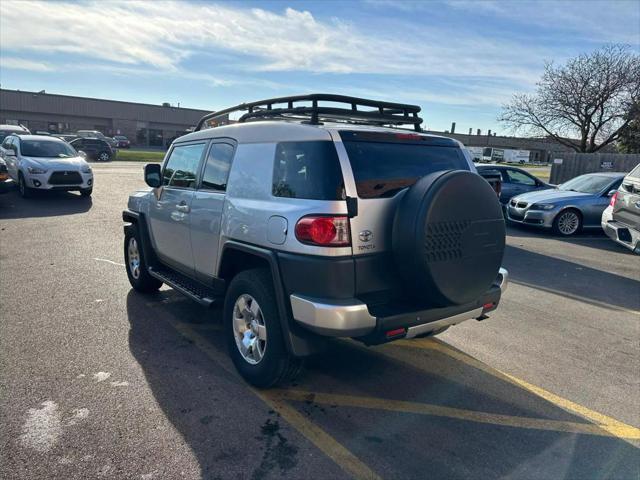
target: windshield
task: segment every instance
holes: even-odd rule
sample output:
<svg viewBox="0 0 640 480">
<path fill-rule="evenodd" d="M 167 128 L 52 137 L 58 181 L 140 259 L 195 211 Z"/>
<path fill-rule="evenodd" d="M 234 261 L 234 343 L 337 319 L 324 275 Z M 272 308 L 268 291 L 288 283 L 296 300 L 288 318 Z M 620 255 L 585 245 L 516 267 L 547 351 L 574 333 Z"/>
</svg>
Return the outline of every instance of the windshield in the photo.
<svg viewBox="0 0 640 480">
<path fill-rule="evenodd" d="M 580 192 L 583 193 L 594 194 L 601 191 L 613 181 L 612 177 L 601 175 L 582 175 L 566 182 L 558 186 L 559 190 Z"/>
<path fill-rule="evenodd" d="M 391 197 L 401 190 L 414 184 L 419 178 L 434 172 L 448 170 L 469 170 L 469 166 L 464 157 L 460 148 L 456 146 L 445 146 L 429 144 L 430 139 L 410 141 L 383 141 L 392 139 L 387 134 L 379 135 L 381 141 L 363 140 L 345 132 L 341 132 L 342 139 L 350 160 L 359 198 L 376 198 Z M 437 143 L 441 140 L 432 140 Z"/>
<path fill-rule="evenodd" d="M 22 156 L 37 157 L 68 158 L 78 156 L 75 150 L 67 144 L 61 141 L 23 140 L 20 147 Z"/>
<path fill-rule="evenodd" d="M 0 130 L 0 143 L 2 143 L 7 136 L 12 134 L 15 133 L 16 133 L 16 131 L 10 130 Z"/>
</svg>

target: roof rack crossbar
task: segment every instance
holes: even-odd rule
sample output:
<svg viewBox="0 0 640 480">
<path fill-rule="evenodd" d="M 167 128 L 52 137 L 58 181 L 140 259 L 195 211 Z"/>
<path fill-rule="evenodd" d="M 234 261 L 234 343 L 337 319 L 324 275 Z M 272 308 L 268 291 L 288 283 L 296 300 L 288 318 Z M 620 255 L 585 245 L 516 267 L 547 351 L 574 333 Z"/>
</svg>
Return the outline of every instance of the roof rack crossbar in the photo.
<svg viewBox="0 0 640 480">
<path fill-rule="evenodd" d="M 231 113 L 246 111 L 237 121 L 242 122 L 265 118 L 285 120 L 306 120 L 312 124 L 319 124 L 321 120 L 336 120 L 357 123 L 380 125 L 412 125 L 417 132 L 421 131 L 420 125 L 423 120 L 418 115 L 421 109 L 416 105 L 393 103 L 340 95 L 323 94 L 302 95 L 276 98 L 242 104 L 229 108 L 208 114 L 201 118 L 194 131 L 201 130 L 209 121 L 226 117 Z M 339 108 L 319 105 L 319 102 L 343 103 L 347 104 L 349 108 Z M 307 102 L 305 106 L 295 106 L 296 102 Z M 369 107 L 371 110 L 362 110 L 357 107 Z M 284 103 L 287 107 L 277 107 Z M 307 106 L 310 101 L 312 106 Z"/>
</svg>

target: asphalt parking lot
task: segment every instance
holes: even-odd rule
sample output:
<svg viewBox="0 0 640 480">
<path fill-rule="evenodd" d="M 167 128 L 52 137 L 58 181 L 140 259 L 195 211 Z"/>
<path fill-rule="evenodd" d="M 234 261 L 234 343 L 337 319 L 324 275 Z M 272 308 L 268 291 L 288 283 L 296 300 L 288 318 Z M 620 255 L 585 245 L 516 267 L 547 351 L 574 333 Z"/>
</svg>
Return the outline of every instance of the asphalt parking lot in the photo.
<svg viewBox="0 0 640 480">
<path fill-rule="evenodd" d="M 509 228 L 505 263 L 513 280 L 498 310 L 485 322 L 467 322 L 435 338 L 404 341 L 369 349 L 349 341 L 336 341 L 330 352 L 311 360 L 300 379 L 285 388 L 261 392 L 248 387 L 234 371 L 221 339 L 219 310 L 206 310 L 169 289 L 147 297 L 131 291 L 123 266 L 121 213 L 130 191 L 143 186 L 141 163 L 95 164 L 94 198 L 85 199 L 74 193 L 54 193 L 23 201 L 15 191 L 0 197 L 0 479 L 55 479 L 115 478 L 162 479 L 364 478 L 411 479 L 500 478 L 637 479 L 640 471 L 640 259 L 596 232 L 565 240 L 534 231 Z"/>
</svg>

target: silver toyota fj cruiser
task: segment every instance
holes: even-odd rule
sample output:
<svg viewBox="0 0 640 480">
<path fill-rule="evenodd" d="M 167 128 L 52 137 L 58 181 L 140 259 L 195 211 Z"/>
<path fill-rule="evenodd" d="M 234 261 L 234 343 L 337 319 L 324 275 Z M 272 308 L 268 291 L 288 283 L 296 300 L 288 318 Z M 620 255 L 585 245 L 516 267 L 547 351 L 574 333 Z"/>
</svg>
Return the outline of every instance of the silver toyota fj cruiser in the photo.
<svg viewBox="0 0 640 480">
<path fill-rule="evenodd" d="M 369 345 L 436 334 L 467 319 L 483 320 L 496 308 L 507 283 L 507 273 L 501 266 L 505 244 L 505 227 L 500 205 L 490 185 L 478 174 L 459 141 L 421 133 L 420 107 L 334 95 L 314 94 L 244 104 L 204 116 L 193 133 L 175 139 L 162 164 L 145 165 L 145 182 L 152 188 L 132 194 L 124 213 L 124 251 L 127 274 L 133 288 L 144 293 L 157 291 L 164 283 L 205 306 L 223 302 L 225 331 L 232 360 L 243 377 L 254 386 L 268 387 L 292 377 L 299 369 L 302 358 L 321 350 L 328 337 L 350 337 Z M 245 112 L 235 124 L 210 128 L 210 124 L 237 112 Z"/>
</svg>

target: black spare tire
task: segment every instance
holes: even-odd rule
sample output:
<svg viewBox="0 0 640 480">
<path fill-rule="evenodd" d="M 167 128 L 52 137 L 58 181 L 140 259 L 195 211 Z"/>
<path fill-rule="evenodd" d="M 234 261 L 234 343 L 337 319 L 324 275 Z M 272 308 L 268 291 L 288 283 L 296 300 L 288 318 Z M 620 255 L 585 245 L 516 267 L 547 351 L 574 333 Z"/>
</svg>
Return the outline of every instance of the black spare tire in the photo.
<svg viewBox="0 0 640 480">
<path fill-rule="evenodd" d="M 496 278 L 503 259 L 505 244 L 505 225 L 500 204 L 495 192 L 483 178 L 471 171 L 445 171 L 431 174 L 422 178 L 407 191 L 399 203 L 393 224 L 393 250 L 398 270 L 408 289 L 416 300 L 431 306 L 459 305 L 475 301 L 488 290 Z"/>
</svg>

